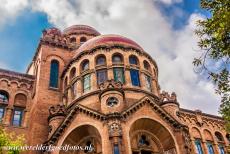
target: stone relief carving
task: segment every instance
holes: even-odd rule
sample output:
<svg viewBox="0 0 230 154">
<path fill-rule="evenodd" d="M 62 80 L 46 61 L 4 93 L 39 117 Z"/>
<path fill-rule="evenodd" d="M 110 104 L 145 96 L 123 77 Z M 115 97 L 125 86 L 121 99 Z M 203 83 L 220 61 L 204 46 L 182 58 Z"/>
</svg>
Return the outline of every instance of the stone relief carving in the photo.
<svg viewBox="0 0 230 154">
<path fill-rule="evenodd" d="M 121 123 L 120 125 L 119 121 L 115 121 L 113 122 L 108 124 L 108 129 L 110 138 L 111 137 L 118 136 L 122 136 L 122 132 Z"/>
<path fill-rule="evenodd" d="M 177 97 L 175 92 L 172 92 L 171 95 L 167 92 L 163 91 L 162 92 L 160 95 L 160 97 L 161 101 L 165 102 L 169 101 L 173 102 L 177 102 Z"/>
<path fill-rule="evenodd" d="M 122 88 L 122 83 L 120 82 L 118 82 L 114 80 L 108 80 L 105 82 L 100 84 L 99 86 L 100 90 L 111 89 L 115 88 L 120 89 Z"/>
<path fill-rule="evenodd" d="M 66 114 L 66 110 L 65 105 L 61 104 L 59 104 L 57 105 L 51 106 L 49 109 L 49 118 L 51 118 L 55 116 L 65 116 Z"/>
</svg>

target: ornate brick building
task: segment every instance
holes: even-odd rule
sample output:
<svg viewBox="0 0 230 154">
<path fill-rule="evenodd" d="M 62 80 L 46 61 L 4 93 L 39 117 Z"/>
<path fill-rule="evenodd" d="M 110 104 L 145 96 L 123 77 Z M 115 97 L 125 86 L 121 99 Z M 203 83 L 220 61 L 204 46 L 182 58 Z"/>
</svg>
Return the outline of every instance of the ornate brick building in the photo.
<svg viewBox="0 0 230 154">
<path fill-rule="evenodd" d="M 156 63 L 152 57 L 147 53 L 135 42 L 125 37 L 116 35 L 102 35 L 93 28 L 85 25 L 76 25 L 66 29 L 62 32 L 55 28 L 44 30 L 34 57 L 25 74 L 4 70 L 0 70 L 0 112 L 1 126 L 18 134 L 24 134 L 29 145 L 43 144 L 46 145 L 55 145 L 59 146 L 67 144 L 72 145 L 91 145 L 95 148 L 93 152 L 87 151 L 69 151 L 68 153 L 75 153 L 82 154 L 86 153 L 103 154 L 219 154 L 226 154 L 229 143 L 229 137 L 224 128 L 224 123 L 223 119 L 217 116 L 206 114 L 199 111 L 193 111 L 180 108 L 175 92 L 171 94 L 160 90 L 158 83 L 158 68 Z M 42 153 L 40 152 L 30 151 L 25 153 Z M 51 153 L 66 153 L 62 151 L 56 151 Z"/>
</svg>

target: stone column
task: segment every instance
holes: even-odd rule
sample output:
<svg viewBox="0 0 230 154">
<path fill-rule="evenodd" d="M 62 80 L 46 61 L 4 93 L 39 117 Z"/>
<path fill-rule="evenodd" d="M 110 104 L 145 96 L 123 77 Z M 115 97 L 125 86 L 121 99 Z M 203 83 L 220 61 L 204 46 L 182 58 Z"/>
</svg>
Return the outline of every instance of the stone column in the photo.
<svg viewBox="0 0 230 154">
<path fill-rule="evenodd" d="M 111 68 L 113 67 L 109 68 L 107 74 L 108 72 L 108 80 L 110 80 L 114 79 L 113 68 Z"/>
<path fill-rule="evenodd" d="M 189 139 L 191 140 L 192 147 L 192 151 L 190 152 L 195 153 L 196 153 L 196 149 L 195 142 L 194 138 Z"/>
<path fill-rule="evenodd" d="M 77 97 L 80 97 L 82 94 L 83 89 L 82 88 L 82 79 L 80 78 L 78 79 L 77 79 L 76 83 L 77 81 L 76 85 L 77 83 L 76 87 L 77 86 L 76 88 L 77 92 L 76 93 Z"/>
<path fill-rule="evenodd" d="M 158 91 L 158 87 L 156 79 L 153 77 L 152 80 L 152 92 L 156 95 L 158 96 L 159 95 Z"/>
<path fill-rule="evenodd" d="M 29 114 L 28 110 L 24 110 L 24 116 L 22 124 L 22 127 L 27 127 L 28 122 Z"/>
<path fill-rule="evenodd" d="M 214 153 L 216 154 L 220 154 L 219 149 L 218 143 L 216 142 L 214 142 L 213 147 Z"/>
<path fill-rule="evenodd" d="M 97 89 L 97 81 L 96 72 L 92 72 L 94 73 L 91 73 L 91 90 L 89 91 L 93 91 Z"/>
<path fill-rule="evenodd" d="M 125 68 L 124 72 L 125 70 L 124 75 L 125 73 L 125 82 L 126 86 L 130 87 L 131 86 L 132 86 L 130 73 L 130 69 L 129 68 Z"/>
<path fill-rule="evenodd" d="M 72 101 L 71 88 L 70 86 L 67 90 L 67 94 L 68 100 L 67 98 L 68 102 L 68 106 Z"/>
<path fill-rule="evenodd" d="M 204 140 L 202 142 L 202 147 L 204 154 L 208 154 L 207 142 Z"/>
<path fill-rule="evenodd" d="M 6 111 L 4 121 L 5 126 L 6 125 L 10 125 L 11 123 L 11 119 L 13 118 L 10 118 L 14 115 L 12 114 L 13 112 L 13 107 L 9 106 L 7 108 L 6 106 Z"/>
<path fill-rule="evenodd" d="M 141 88 L 144 88 L 142 89 L 148 90 L 146 86 L 145 75 L 144 73 L 140 71 L 140 84 Z"/>
</svg>

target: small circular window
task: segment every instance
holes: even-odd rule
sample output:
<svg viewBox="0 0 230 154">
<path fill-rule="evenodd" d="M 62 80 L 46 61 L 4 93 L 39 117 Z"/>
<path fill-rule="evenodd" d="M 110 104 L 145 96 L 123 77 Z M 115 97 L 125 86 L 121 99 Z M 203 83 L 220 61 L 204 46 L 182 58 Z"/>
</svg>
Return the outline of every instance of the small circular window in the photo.
<svg viewBox="0 0 230 154">
<path fill-rule="evenodd" d="M 118 104 L 119 102 L 117 98 L 115 97 L 109 97 L 107 100 L 107 105 L 110 107 L 112 107 Z"/>
</svg>

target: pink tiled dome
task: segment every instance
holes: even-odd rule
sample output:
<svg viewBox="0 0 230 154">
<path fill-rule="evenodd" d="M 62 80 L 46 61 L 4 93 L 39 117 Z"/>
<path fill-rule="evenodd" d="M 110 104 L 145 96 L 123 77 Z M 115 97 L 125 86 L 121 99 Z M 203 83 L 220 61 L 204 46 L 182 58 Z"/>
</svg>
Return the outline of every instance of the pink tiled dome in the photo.
<svg viewBox="0 0 230 154">
<path fill-rule="evenodd" d="M 109 34 L 107 35 L 101 35 L 93 38 L 89 40 L 80 46 L 75 56 L 77 56 L 79 52 L 86 51 L 84 50 L 89 50 L 98 46 L 102 46 L 117 45 L 122 45 L 126 47 L 131 47 L 136 48 L 140 50 L 144 50 L 138 44 L 130 39 L 127 38 L 119 35 Z"/>
<path fill-rule="evenodd" d="M 97 36 L 101 34 L 98 32 L 98 31 L 91 27 L 86 25 L 74 25 L 70 27 L 69 27 L 65 29 L 64 28 L 63 34 L 67 35 L 74 34 L 78 34 L 85 33 L 90 35 L 94 35 Z"/>
</svg>

